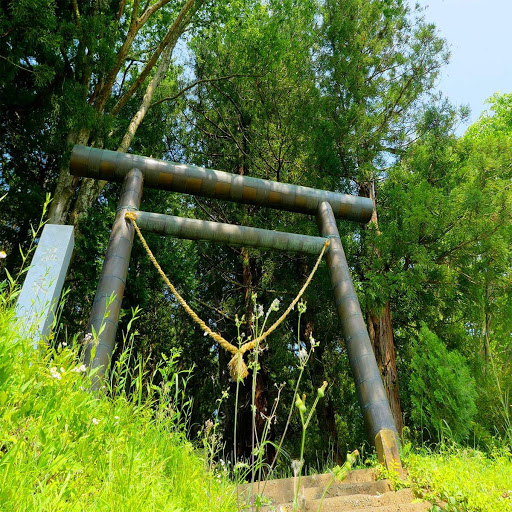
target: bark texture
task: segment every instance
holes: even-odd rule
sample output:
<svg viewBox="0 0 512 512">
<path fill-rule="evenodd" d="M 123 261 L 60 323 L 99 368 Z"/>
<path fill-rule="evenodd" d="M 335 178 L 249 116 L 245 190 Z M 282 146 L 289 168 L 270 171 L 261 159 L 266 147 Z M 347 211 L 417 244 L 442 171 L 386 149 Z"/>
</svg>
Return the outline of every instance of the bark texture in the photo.
<svg viewBox="0 0 512 512">
<path fill-rule="evenodd" d="M 367 315 L 367 327 L 377 362 L 384 384 L 398 433 L 401 435 L 403 424 L 396 361 L 396 356 L 393 333 L 390 303 L 387 302 L 382 312 L 376 314 L 370 311 Z"/>
<path fill-rule="evenodd" d="M 372 308 L 367 308 L 366 317 L 368 331 L 377 362 L 384 384 L 398 433 L 401 435 L 403 427 L 403 422 L 396 359 L 390 302 L 387 301 L 381 311 L 377 311 Z M 375 186 L 374 182 L 360 183 L 359 190 L 360 195 L 371 198 L 373 203 L 373 211 L 371 220 L 369 225 L 374 225 L 379 235 L 378 216 L 376 206 L 376 199 Z M 381 257 L 378 249 L 374 247 L 373 250 L 377 259 Z"/>
<path fill-rule="evenodd" d="M 55 191 L 49 211 L 49 218 L 48 222 L 52 224 L 65 224 L 68 219 L 68 215 L 78 182 L 79 178 L 70 175 L 69 170 L 69 160 L 63 160 L 60 165 L 59 174 Z M 78 133 L 74 132 L 69 133 L 67 139 L 67 145 L 70 149 L 74 144 L 87 144 L 90 132 L 86 128 Z"/>
</svg>

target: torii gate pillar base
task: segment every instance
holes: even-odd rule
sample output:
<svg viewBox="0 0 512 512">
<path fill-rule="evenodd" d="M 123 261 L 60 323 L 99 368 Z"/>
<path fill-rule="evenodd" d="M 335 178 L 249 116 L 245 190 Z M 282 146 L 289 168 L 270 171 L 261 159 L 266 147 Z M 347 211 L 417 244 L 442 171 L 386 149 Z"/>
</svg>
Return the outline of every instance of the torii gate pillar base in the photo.
<svg viewBox="0 0 512 512">
<path fill-rule="evenodd" d="M 375 438 L 375 445 L 379 461 L 388 471 L 397 472 L 401 478 L 404 476 L 403 470 L 400 459 L 400 455 L 398 449 L 398 444 L 395 432 L 389 429 L 384 429 L 379 431 Z"/>
</svg>

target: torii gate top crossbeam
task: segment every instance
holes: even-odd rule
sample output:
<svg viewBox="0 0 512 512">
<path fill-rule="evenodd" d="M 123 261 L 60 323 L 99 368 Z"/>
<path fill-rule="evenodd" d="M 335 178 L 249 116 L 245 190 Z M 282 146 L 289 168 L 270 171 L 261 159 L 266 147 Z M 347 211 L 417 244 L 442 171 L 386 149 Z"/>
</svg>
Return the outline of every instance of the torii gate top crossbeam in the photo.
<svg viewBox="0 0 512 512">
<path fill-rule="evenodd" d="M 249 177 L 190 165 L 178 164 L 147 157 L 76 145 L 71 153 L 70 172 L 74 175 L 109 181 L 122 182 L 130 170 L 134 168 L 140 169 L 144 177 L 144 184 L 149 187 L 201 196 L 228 200 L 241 203 L 257 205 L 315 215 L 321 202 L 327 202 L 331 205 L 334 215 L 339 218 L 365 223 L 370 220 L 373 208 L 372 199 Z"/>
</svg>

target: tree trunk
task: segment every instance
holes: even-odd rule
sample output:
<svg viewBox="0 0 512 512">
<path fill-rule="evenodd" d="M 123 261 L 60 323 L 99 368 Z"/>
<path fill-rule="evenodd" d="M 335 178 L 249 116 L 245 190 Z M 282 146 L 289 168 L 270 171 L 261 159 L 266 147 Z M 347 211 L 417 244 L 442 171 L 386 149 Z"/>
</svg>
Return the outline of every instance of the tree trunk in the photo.
<svg viewBox="0 0 512 512">
<path fill-rule="evenodd" d="M 252 280 L 253 276 L 251 266 L 251 259 L 248 250 L 242 246 L 241 250 L 243 274 L 244 298 L 245 311 L 246 329 L 246 334 L 249 338 L 252 334 L 252 317 L 253 313 L 252 292 L 253 291 L 252 284 Z"/>
<path fill-rule="evenodd" d="M 132 118 L 129 125 L 117 150 L 119 152 L 127 152 L 133 140 L 138 129 L 149 109 L 155 92 L 167 73 L 171 62 L 173 51 L 179 38 L 183 33 L 197 7 L 202 2 L 192 0 L 188 0 L 170 31 L 173 36 L 168 39 L 168 43 L 161 55 L 161 59 L 154 75 L 147 87 L 141 103 L 138 110 Z M 105 186 L 107 182 L 102 180 L 94 180 L 86 177 L 82 182 L 77 200 L 70 218 L 73 224 L 76 226 L 87 210 L 100 194 Z M 195 2 L 196 8 L 192 9 Z"/>
<path fill-rule="evenodd" d="M 75 190 L 78 183 L 78 178 L 70 175 L 69 170 L 69 159 L 64 159 L 61 163 L 59 170 L 59 174 L 56 187 L 50 207 L 48 222 L 52 224 L 64 224 L 68 221 L 68 216 Z M 86 129 L 82 129 L 79 133 L 72 132 L 68 135 L 66 143 L 67 148 L 71 148 L 75 144 L 86 144 L 88 140 L 90 131 Z"/>
<path fill-rule="evenodd" d="M 403 424 L 396 363 L 396 356 L 394 344 L 391 314 L 390 303 L 387 302 L 382 312 L 376 314 L 370 311 L 367 314 L 367 327 L 377 362 L 384 384 L 398 432 L 401 435 Z"/>
<path fill-rule="evenodd" d="M 488 278 L 485 275 L 485 282 L 484 305 L 484 320 L 482 328 L 483 354 L 483 362 L 484 360 L 483 371 L 486 375 L 489 362 L 491 358 L 490 350 L 491 320 L 491 315 L 489 306 L 490 300 L 490 287 Z"/>
<path fill-rule="evenodd" d="M 366 315 L 367 327 L 377 362 L 384 384 L 398 433 L 401 435 L 403 427 L 403 423 L 396 360 L 390 303 L 387 301 L 381 311 L 375 311 L 372 307 L 368 308 Z M 373 203 L 373 212 L 369 225 L 374 225 L 379 235 L 378 217 L 376 207 L 376 203 L 375 184 L 366 182 L 359 185 L 359 191 L 360 195 L 371 198 Z M 380 259 L 380 254 L 377 248 L 372 249 L 376 257 Z"/>
<path fill-rule="evenodd" d="M 189 23 L 192 16 L 197 10 L 202 2 L 202 0 L 187 0 L 185 4 L 180 11 L 175 21 L 168 31 L 142 71 L 135 81 L 114 106 L 112 110 L 112 115 L 116 115 L 125 105 L 142 84 L 145 80 L 162 54 L 162 62 L 165 58 L 165 53 L 169 48 L 173 49 L 177 41 L 182 34 Z"/>
</svg>

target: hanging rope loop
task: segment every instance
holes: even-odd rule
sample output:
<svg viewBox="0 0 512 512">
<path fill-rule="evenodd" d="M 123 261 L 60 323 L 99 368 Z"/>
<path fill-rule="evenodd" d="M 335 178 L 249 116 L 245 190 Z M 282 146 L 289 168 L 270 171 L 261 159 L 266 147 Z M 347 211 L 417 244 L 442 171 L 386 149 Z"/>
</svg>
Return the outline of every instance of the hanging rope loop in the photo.
<svg viewBox="0 0 512 512">
<path fill-rule="evenodd" d="M 327 238 L 320 253 L 316 263 L 306 281 L 295 298 L 284 312 L 269 329 L 256 338 L 238 347 L 229 342 L 219 334 L 211 330 L 209 326 L 200 318 L 176 289 L 165 274 L 148 245 L 140 229 L 137 224 L 137 213 L 134 211 L 127 211 L 125 215 L 125 219 L 130 221 L 147 253 L 149 258 L 168 287 L 188 314 L 201 329 L 213 339 L 225 350 L 231 353 L 233 356 L 228 364 L 231 377 L 235 381 L 239 379 L 242 380 L 248 375 L 248 370 L 243 357 L 246 352 L 254 349 L 279 327 L 293 309 L 309 285 L 322 259 L 324 254 L 331 241 Z"/>
</svg>

